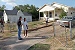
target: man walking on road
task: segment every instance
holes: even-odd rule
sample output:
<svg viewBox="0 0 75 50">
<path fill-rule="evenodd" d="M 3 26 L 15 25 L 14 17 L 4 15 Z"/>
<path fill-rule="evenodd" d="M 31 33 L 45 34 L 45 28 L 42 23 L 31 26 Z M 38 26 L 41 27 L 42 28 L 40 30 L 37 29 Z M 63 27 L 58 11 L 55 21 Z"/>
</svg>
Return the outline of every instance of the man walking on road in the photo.
<svg viewBox="0 0 75 50">
<path fill-rule="evenodd" d="M 21 23 L 22 17 L 20 15 L 18 22 L 17 21 L 18 29 L 18 39 L 21 40 L 22 40 L 21 36 L 22 26 L 22 21 Z"/>
</svg>

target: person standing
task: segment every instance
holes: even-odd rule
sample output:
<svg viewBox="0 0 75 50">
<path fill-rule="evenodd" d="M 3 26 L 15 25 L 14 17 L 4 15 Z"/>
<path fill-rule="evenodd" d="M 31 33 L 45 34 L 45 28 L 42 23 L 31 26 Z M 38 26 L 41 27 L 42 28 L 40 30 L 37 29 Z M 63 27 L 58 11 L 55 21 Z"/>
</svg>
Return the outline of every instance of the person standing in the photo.
<svg viewBox="0 0 75 50">
<path fill-rule="evenodd" d="M 1 17 L 0 22 L 1 32 L 4 33 L 4 22 Z"/>
<path fill-rule="evenodd" d="M 20 15 L 18 22 L 17 21 L 18 29 L 18 39 L 21 40 L 22 40 L 21 36 L 22 26 L 22 21 L 21 23 L 22 17 Z"/>
<path fill-rule="evenodd" d="M 24 32 L 24 37 L 28 36 L 27 35 L 28 24 L 26 20 L 26 18 L 24 18 L 23 26 Z"/>
<path fill-rule="evenodd" d="M 1 31 L 1 17 L 0 19 L 0 33 Z"/>
<path fill-rule="evenodd" d="M 46 26 L 48 26 L 48 16 L 46 19 Z"/>
</svg>

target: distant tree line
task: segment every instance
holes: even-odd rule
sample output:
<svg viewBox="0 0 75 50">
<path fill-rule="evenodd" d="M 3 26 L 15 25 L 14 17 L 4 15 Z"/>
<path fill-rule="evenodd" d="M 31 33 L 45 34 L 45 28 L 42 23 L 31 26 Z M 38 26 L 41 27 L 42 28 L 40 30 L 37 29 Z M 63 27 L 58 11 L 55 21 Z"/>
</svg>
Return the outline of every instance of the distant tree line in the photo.
<svg viewBox="0 0 75 50">
<path fill-rule="evenodd" d="M 4 5 L 3 5 L 1 6 L 0 7 L 0 11 L 5 11 L 3 10 L 7 7 Z"/>
<path fill-rule="evenodd" d="M 35 5 L 31 5 L 27 4 L 28 5 L 19 5 L 14 7 L 13 10 L 15 7 L 15 9 L 23 11 L 21 12 L 26 12 L 32 14 L 32 20 L 35 21 L 33 20 L 38 20 L 39 18 L 39 12 L 36 10 L 40 8 L 33 6 Z"/>
</svg>

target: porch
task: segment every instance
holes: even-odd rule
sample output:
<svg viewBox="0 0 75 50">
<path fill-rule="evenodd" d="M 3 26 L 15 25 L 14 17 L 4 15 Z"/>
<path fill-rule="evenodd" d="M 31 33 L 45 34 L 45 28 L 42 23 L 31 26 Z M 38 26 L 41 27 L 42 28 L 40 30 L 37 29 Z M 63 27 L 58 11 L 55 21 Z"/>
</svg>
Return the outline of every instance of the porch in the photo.
<svg viewBox="0 0 75 50">
<path fill-rule="evenodd" d="M 48 16 L 49 20 L 54 21 L 55 19 L 59 19 L 59 16 L 61 12 L 61 9 L 60 8 L 52 7 L 46 7 L 42 9 L 39 11 L 39 21 L 42 17 L 42 19 L 46 19 Z M 43 17 L 40 16 L 40 13 L 43 12 Z"/>
</svg>

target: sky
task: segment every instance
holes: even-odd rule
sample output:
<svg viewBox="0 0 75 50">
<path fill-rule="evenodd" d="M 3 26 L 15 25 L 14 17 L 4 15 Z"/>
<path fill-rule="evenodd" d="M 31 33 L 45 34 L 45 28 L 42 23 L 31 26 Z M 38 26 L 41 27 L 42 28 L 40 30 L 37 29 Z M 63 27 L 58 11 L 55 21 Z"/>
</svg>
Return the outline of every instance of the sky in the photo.
<svg viewBox="0 0 75 50">
<path fill-rule="evenodd" d="M 75 0 L 0 0 L 0 6 L 5 5 L 6 7 L 6 9 L 11 9 L 15 6 L 20 5 L 30 4 L 28 5 L 35 5 L 35 6 L 40 8 L 41 7 L 46 4 L 50 4 L 54 2 L 55 2 L 66 5 L 73 7 L 75 7 Z"/>
</svg>

